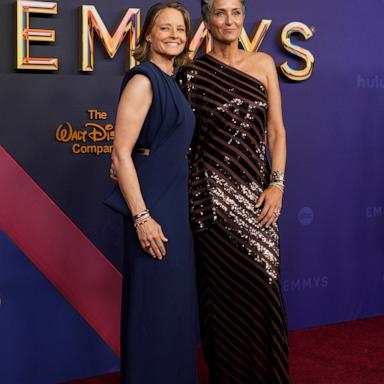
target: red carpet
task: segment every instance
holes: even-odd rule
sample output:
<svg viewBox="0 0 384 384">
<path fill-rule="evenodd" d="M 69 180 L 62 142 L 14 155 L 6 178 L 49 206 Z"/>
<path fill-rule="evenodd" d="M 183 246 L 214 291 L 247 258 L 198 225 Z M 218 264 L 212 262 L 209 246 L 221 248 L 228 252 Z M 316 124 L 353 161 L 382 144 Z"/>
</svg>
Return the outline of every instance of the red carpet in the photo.
<svg viewBox="0 0 384 384">
<path fill-rule="evenodd" d="M 329 326 L 290 332 L 290 360 L 292 384 L 384 384 L 384 317 L 356 321 Z M 119 384 L 119 373 L 69 382 L 65 384 Z M 199 362 L 200 384 L 207 384 L 205 364 L 199 351 Z"/>
<path fill-rule="evenodd" d="M 376 318 L 305 330 L 290 332 L 290 338 L 291 360 L 290 359 L 292 384 L 384 384 L 384 317 Z"/>
</svg>

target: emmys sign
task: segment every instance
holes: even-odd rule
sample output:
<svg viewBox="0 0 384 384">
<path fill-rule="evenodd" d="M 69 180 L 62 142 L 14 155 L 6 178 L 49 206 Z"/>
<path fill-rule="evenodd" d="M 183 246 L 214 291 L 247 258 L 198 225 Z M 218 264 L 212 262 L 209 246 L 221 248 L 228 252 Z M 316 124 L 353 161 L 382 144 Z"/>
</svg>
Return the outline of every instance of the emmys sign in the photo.
<svg viewBox="0 0 384 384">
<path fill-rule="evenodd" d="M 80 69 L 84 72 L 93 72 L 95 67 L 94 58 L 94 42 L 96 35 L 100 40 L 109 57 L 113 59 L 124 40 L 128 39 L 128 60 L 130 68 L 137 64 L 133 56 L 140 33 L 140 8 L 129 8 L 124 14 L 119 24 L 113 33 L 109 32 L 95 6 L 91 5 L 84 5 L 80 7 L 81 13 L 81 58 Z M 47 29 L 35 29 L 30 27 L 30 15 L 35 14 L 54 15 L 58 13 L 58 7 L 56 2 L 17 0 L 17 69 L 39 71 L 44 70 L 57 71 L 59 67 L 59 59 L 47 57 L 32 57 L 30 51 L 30 42 L 55 42 L 55 30 Z M 300 59 L 302 63 L 301 68 L 295 69 L 290 66 L 287 61 L 280 64 L 281 71 L 284 76 L 295 81 L 302 81 L 307 79 L 312 75 L 314 66 L 314 58 L 311 52 L 295 44 L 291 40 L 292 34 L 299 34 L 307 40 L 314 36 L 311 28 L 301 22 L 291 22 L 283 27 L 280 37 L 280 41 L 284 50 Z M 239 41 L 246 51 L 258 51 L 271 25 L 272 20 L 260 20 L 251 39 L 244 28 Z M 212 48 L 212 39 L 203 22 L 201 22 L 191 40 L 189 49 L 192 60 L 205 42 L 205 52 L 209 52 Z"/>
</svg>

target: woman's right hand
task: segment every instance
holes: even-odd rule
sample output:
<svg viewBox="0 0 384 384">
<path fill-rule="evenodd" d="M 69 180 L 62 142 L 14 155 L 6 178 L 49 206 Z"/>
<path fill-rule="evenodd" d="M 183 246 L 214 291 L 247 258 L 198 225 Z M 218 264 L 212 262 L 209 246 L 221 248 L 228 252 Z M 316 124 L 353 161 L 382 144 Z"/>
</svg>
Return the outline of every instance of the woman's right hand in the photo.
<svg viewBox="0 0 384 384">
<path fill-rule="evenodd" d="M 113 163 L 113 162 L 112 160 L 109 172 L 110 178 L 115 181 L 118 182 L 117 172 L 116 171 L 115 167 Z"/>
<path fill-rule="evenodd" d="M 161 227 L 153 218 L 149 218 L 149 220 L 144 223 L 137 226 L 136 229 L 139 241 L 143 249 L 153 257 L 162 260 L 166 253 L 165 245 L 164 243 L 168 241 L 163 232 Z"/>
</svg>

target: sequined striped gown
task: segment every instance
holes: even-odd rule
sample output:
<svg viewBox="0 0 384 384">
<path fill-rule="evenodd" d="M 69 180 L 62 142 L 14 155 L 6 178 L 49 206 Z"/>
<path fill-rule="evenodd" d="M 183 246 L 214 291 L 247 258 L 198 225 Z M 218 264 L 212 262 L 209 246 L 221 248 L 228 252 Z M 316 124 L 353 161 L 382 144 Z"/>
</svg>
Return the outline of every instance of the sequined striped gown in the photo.
<svg viewBox="0 0 384 384">
<path fill-rule="evenodd" d="M 258 80 L 209 56 L 205 55 L 182 69 L 178 76 L 179 85 L 195 111 L 197 125 L 192 147 L 190 163 L 190 216 L 195 234 L 201 330 L 204 355 L 209 368 L 210 384 L 264 384 L 289 383 L 287 329 L 279 279 L 279 234 L 277 225 L 267 228 L 262 227 L 255 221 L 260 210 L 255 208 L 258 197 L 269 184 L 270 169 L 266 155 L 268 100 L 265 86 Z"/>
</svg>

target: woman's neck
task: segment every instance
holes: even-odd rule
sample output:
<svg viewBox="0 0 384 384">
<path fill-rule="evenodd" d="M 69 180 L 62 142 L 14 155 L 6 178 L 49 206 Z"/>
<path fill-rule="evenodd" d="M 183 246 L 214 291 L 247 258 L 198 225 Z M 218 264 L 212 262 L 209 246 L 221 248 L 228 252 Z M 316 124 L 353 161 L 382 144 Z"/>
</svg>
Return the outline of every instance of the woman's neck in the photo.
<svg viewBox="0 0 384 384">
<path fill-rule="evenodd" d="M 152 54 L 149 60 L 155 64 L 166 73 L 169 75 L 173 75 L 174 69 L 174 57 L 165 56 L 157 54 Z"/>
<path fill-rule="evenodd" d="M 238 41 L 235 41 L 229 44 L 227 43 L 223 43 L 219 41 L 214 41 L 213 49 L 209 54 L 221 61 L 229 65 L 233 65 L 237 64 L 241 55 L 241 51 L 238 47 Z"/>
</svg>

